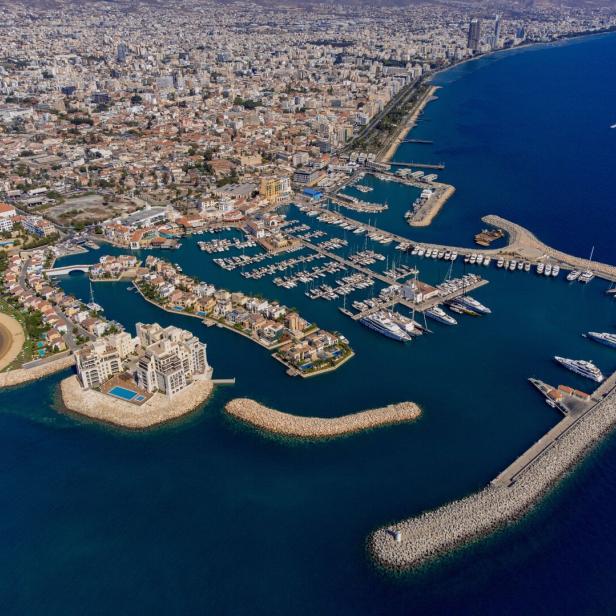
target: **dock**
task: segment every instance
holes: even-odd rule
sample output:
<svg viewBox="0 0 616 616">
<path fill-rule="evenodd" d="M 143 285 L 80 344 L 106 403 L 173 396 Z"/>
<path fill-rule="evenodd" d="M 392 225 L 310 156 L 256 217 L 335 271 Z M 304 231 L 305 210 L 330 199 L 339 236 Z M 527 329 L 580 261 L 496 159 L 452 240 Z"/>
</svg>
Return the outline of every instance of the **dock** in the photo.
<svg viewBox="0 0 616 616">
<path fill-rule="evenodd" d="M 354 314 L 351 318 L 354 320 L 359 320 L 381 310 L 393 308 L 398 304 L 405 306 L 407 308 L 416 312 L 423 312 L 433 307 L 461 296 L 483 286 L 489 282 L 486 278 L 446 295 L 439 295 L 422 302 L 416 303 L 399 296 L 392 297 L 391 299 L 381 302 L 375 307 Z"/>
<path fill-rule="evenodd" d="M 405 139 L 401 141 L 403 142 L 401 143 L 420 144 L 433 144 L 433 140 L 417 139 Z"/>
<path fill-rule="evenodd" d="M 427 169 L 444 170 L 446 165 L 442 163 L 430 164 L 426 163 L 404 162 L 396 162 L 390 161 L 387 163 L 391 166 L 406 167 L 410 168 Z"/>
<path fill-rule="evenodd" d="M 566 434 L 604 399 L 608 394 L 616 389 L 616 371 L 594 390 L 589 402 L 585 404 L 580 404 L 570 410 L 561 421 L 537 441 L 494 479 L 490 483 L 495 486 L 506 487 L 512 486 L 524 471 L 549 449 L 557 446 L 562 438 Z"/>
</svg>

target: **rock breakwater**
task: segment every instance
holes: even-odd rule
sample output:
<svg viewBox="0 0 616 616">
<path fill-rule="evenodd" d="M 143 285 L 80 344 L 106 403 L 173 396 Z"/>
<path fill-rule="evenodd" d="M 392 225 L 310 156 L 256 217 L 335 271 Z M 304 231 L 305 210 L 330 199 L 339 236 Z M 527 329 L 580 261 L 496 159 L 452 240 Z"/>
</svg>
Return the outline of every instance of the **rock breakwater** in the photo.
<svg viewBox="0 0 616 616">
<path fill-rule="evenodd" d="M 244 398 L 238 398 L 227 403 L 225 410 L 234 417 L 257 428 L 279 435 L 309 439 L 330 438 L 387 425 L 411 421 L 417 419 L 421 413 L 420 407 L 411 402 L 404 402 L 334 418 L 305 417 L 286 413 L 269 408 L 253 400 Z"/>
<path fill-rule="evenodd" d="M 369 551 L 378 565 L 386 569 L 402 571 L 411 569 L 448 551 L 484 535 L 520 517 L 538 502 L 554 485 L 584 454 L 591 447 L 616 425 L 616 390 L 612 392 L 573 423 L 524 469 L 510 486 L 491 484 L 481 491 L 418 516 L 377 530 L 368 538 Z"/>
</svg>

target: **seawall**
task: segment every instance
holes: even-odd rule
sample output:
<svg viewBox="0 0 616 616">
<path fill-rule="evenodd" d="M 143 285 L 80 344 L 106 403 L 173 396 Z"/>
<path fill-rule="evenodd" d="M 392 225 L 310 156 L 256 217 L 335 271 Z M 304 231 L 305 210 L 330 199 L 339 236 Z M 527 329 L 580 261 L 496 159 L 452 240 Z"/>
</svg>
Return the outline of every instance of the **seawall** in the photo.
<svg viewBox="0 0 616 616">
<path fill-rule="evenodd" d="M 66 369 L 74 365 L 75 360 L 72 354 L 67 356 L 41 364 L 31 368 L 21 368 L 2 373 L 0 373 L 0 388 L 14 386 L 45 377 L 49 375 Z"/>
<path fill-rule="evenodd" d="M 333 418 L 305 417 L 286 413 L 268 408 L 253 400 L 244 398 L 237 398 L 227 403 L 225 407 L 226 412 L 237 419 L 265 431 L 278 435 L 311 439 L 330 438 L 392 424 L 407 422 L 417 419 L 421 413 L 420 407 L 411 402 L 405 402 Z"/>
<path fill-rule="evenodd" d="M 82 388 L 76 375 L 64 379 L 61 383 L 61 393 L 64 406 L 72 412 L 106 423 L 131 429 L 144 429 L 176 419 L 194 410 L 207 400 L 215 386 L 210 379 L 196 380 L 192 385 L 177 394 L 171 399 L 160 393 L 156 393 L 148 400 L 139 406 L 94 390 L 86 390 Z"/>
<path fill-rule="evenodd" d="M 616 389 L 609 394 L 564 431 L 521 472 L 517 474 L 512 484 L 506 485 L 492 483 L 481 491 L 445 505 L 437 509 L 377 530 L 369 537 L 368 544 L 369 550 L 376 563 L 383 568 L 394 571 L 402 571 L 411 569 L 519 518 L 537 503 L 574 464 L 581 459 L 585 452 L 604 437 L 616 424 Z"/>
</svg>

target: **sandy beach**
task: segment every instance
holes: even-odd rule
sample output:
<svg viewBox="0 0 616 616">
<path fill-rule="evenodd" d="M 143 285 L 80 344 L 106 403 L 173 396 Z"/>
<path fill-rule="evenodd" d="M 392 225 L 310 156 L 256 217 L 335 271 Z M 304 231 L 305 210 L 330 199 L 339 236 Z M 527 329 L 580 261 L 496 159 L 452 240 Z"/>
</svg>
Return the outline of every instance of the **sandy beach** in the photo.
<svg viewBox="0 0 616 616">
<path fill-rule="evenodd" d="M 333 418 L 305 417 L 286 413 L 271 409 L 253 400 L 244 398 L 239 398 L 229 401 L 225 407 L 226 412 L 236 418 L 259 429 L 278 435 L 310 439 L 331 438 L 387 425 L 400 423 L 416 420 L 421 414 L 420 408 L 412 402 L 405 402 Z"/>
<path fill-rule="evenodd" d="M 25 335 L 21 324 L 14 318 L 4 313 L 0 313 L 0 371 L 3 370 L 13 362 L 19 354 L 25 342 Z"/>
<path fill-rule="evenodd" d="M 77 376 L 73 375 L 63 380 L 60 386 L 63 404 L 70 411 L 106 423 L 130 429 L 144 429 L 176 419 L 193 411 L 207 400 L 214 388 L 214 384 L 211 379 L 195 380 L 191 386 L 178 393 L 171 399 L 160 393 L 155 393 L 150 399 L 140 406 L 131 403 L 93 390 L 86 390 L 82 388 Z"/>
<path fill-rule="evenodd" d="M 384 154 L 378 160 L 383 163 L 387 163 L 393 156 L 403 140 L 408 133 L 415 125 L 420 113 L 432 98 L 438 88 L 435 86 L 430 86 L 416 105 L 414 109 L 403 124 L 399 128 L 395 137 Z"/>
</svg>

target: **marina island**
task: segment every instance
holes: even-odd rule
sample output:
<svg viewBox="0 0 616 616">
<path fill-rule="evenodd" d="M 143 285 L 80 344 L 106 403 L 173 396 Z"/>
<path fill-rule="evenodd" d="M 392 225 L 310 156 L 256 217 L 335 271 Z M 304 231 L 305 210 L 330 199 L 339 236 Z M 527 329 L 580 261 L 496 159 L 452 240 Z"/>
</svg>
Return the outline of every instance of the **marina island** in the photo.
<svg viewBox="0 0 616 616">
<path fill-rule="evenodd" d="M 353 357 L 353 352 L 345 336 L 320 329 L 316 324 L 308 322 L 297 313 L 280 304 L 239 292 L 231 292 L 197 280 L 182 273 L 178 267 L 160 258 L 148 256 L 145 262 L 146 271 L 140 273 L 135 279 L 134 283 L 144 299 L 167 311 L 177 312 L 202 319 L 206 324 L 220 326 L 245 337 L 273 352 L 272 356 L 286 366 L 289 376 L 310 377 L 336 369 Z"/>
<path fill-rule="evenodd" d="M 207 360 L 206 345 L 188 331 L 172 326 L 164 328 L 156 323 L 148 324 L 136 323 L 137 337 L 132 337 L 127 331 L 100 338 L 85 345 L 74 353 L 77 374 L 66 378 L 61 383 L 62 402 L 68 410 L 93 419 L 131 429 L 143 429 L 178 418 L 197 408 L 208 398 L 213 388 L 212 369 Z"/>
</svg>

